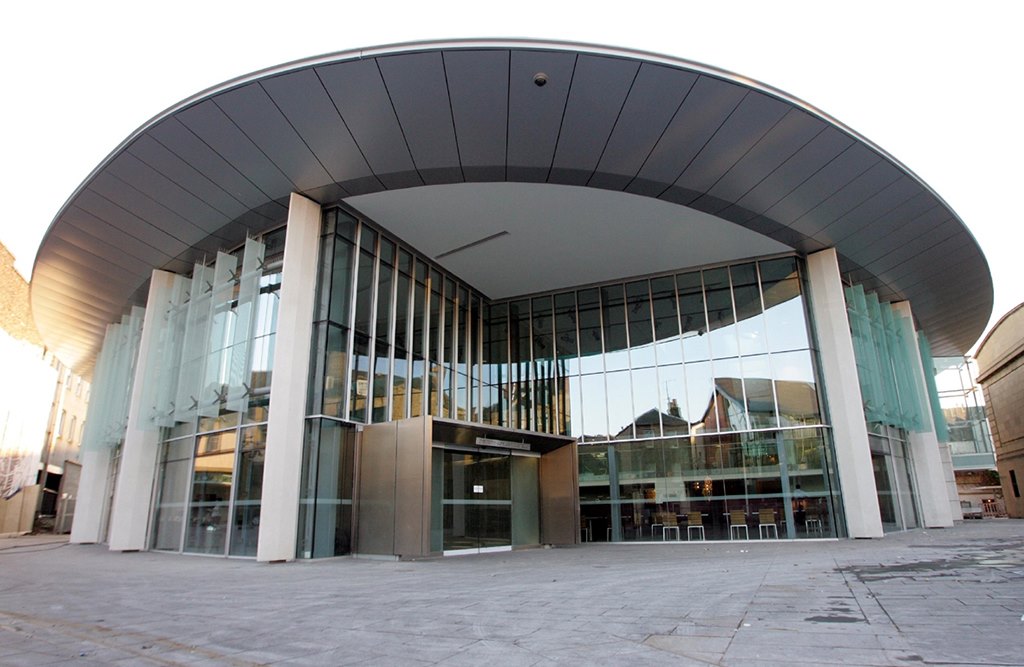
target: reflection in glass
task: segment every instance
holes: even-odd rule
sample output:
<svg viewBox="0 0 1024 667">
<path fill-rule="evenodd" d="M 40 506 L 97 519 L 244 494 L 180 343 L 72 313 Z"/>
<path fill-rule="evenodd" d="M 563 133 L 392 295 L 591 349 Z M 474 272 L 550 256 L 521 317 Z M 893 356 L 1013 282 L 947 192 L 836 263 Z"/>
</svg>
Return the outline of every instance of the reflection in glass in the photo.
<svg viewBox="0 0 1024 667">
<path fill-rule="evenodd" d="M 736 338 L 735 321 L 733 310 L 732 295 L 730 289 L 728 268 L 722 268 L 707 270 L 703 272 L 708 322 L 712 356 L 716 359 L 736 356 L 738 352 L 738 343 Z"/>
<path fill-rule="evenodd" d="M 606 403 L 605 378 L 603 374 L 582 375 L 581 383 L 582 397 L 584 440 L 606 440 L 608 436 L 608 427 Z"/>
<path fill-rule="evenodd" d="M 629 370 L 606 373 L 608 423 L 610 432 L 615 439 L 630 439 L 634 438 L 633 427 L 634 416 L 630 376 Z"/>
<path fill-rule="evenodd" d="M 815 481 L 791 459 L 799 454 L 779 444 L 790 439 L 777 430 L 819 425 L 822 419 L 798 262 L 794 257 L 736 264 L 491 302 L 361 221 L 349 226 L 361 243 L 354 247 L 326 225 L 323 262 L 332 264 L 329 308 L 334 325 L 319 320 L 317 379 L 311 387 L 311 406 L 322 399 L 321 412 L 364 422 L 430 414 L 521 429 L 571 435 L 584 444 L 598 442 L 615 451 L 631 441 L 667 440 L 638 449 L 622 459 L 604 457 L 607 474 L 617 478 L 616 465 L 644 464 L 643 472 L 593 490 L 592 534 L 623 539 L 660 538 L 660 526 L 685 514 L 670 503 L 699 500 L 709 535 L 721 525 L 720 513 L 738 504 L 747 511 L 758 494 L 785 499 L 796 493 L 822 488 L 828 472 Z M 801 532 L 793 507 L 782 500 L 775 505 L 781 533 Z M 814 447 L 825 441 L 816 433 Z"/>
<path fill-rule="evenodd" d="M 686 397 L 685 410 L 683 417 L 692 424 L 703 424 L 706 430 L 717 430 L 714 412 L 715 408 L 715 389 L 714 378 L 710 361 L 684 364 L 686 387 Z M 710 428 L 706 425 L 710 420 Z"/>
<path fill-rule="evenodd" d="M 709 339 L 706 335 L 708 331 L 701 273 L 701 271 L 678 275 L 677 280 L 684 360 L 688 363 L 710 359 Z"/>
<path fill-rule="evenodd" d="M 200 437 L 197 442 L 194 465 L 188 529 L 186 533 L 185 551 L 195 553 L 224 554 L 228 529 L 234 462 L 235 430 Z"/>
<path fill-rule="evenodd" d="M 654 337 L 657 342 L 656 349 L 656 358 L 659 365 L 682 363 L 682 347 L 679 334 L 679 316 L 675 290 L 675 282 L 671 275 L 659 278 L 655 278 L 650 281 L 651 287 Z"/>
<path fill-rule="evenodd" d="M 298 524 L 297 557 L 312 558 L 336 556 L 348 553 L 351 548 L 351 515 L 353 480 L 354 435 L 352 427 L 326 419 L 309 419 L 307 423 L 303 451 Z"/>
<path fill-rule="evenodd" d="M 661 435 L 662 402 L 660 402 L 658 388 L 658 374 L 656 368 L 644 368 L 632 370 L 633 412 L 634 426 L 636 438 L 655 437 Z"/>
<path fill-rule="evenodd" d="M 344 239 L 336 237 L 333 247 L 333 259 L 331 267 L 329 301 L 329 312 L 328 319 L 332 322 L 342 325 L 348 325 L 349 310 L 351 299 L 352 262 L 353 248 L 351 244 Z"/>
<path fill-rule="evenodd" d="M 450 451 L 443 451 L 443 550 L 454 550 L 489 548 L 511 545 L 511 457 L 507 455 L 479 454 Z"/>
<path fill-rule="evenodd" d="M 170 550 L 177 551 L 181 546 L 185 517 L 189 479 L 191 472 L 191 462 L 188 450 L 176 451 L 183 448 L 174 447 L 174 443 L 169 443 L 163 447 L 165 459 L 162 463 L 154 521 L 154 531 L 153 548 L 159 550 Z"/>
<path fill-rule="evenodd" d="M 577 292 L 578 307 L 580 368 L 580 373 L 596 373 L 604 370 L 599 293 L 597 289 L 588 289 Z"/>
<path fill-rule="evenodd" d="M 821 432 L 814 428 L 790 431 L 763 431 L 738 437 L 722 435 L 633 441 L 604 445 L 581 445 L 579 453 L 581 517 L 593 540 L 619 539 L 628 541 L 676 539 L 674 531 L 664 535 L 665 529 L 697 521 L 703 526 L 707 539 L 729 539 L 730 513 L 734 511 L 755 530 L 763 515 L 774 521 L 781 537 L 797 538 L 835 536 L 830 487 L 820 465 L 826 443 Z M 686 539 L 684 529 L 678 539 Z"/>
<path fill-rule="evenodd" d="M 602 324 L 604 344 L 604 355 L 605 371 L 628 369 L 629 365 L 624 296 L 622 284 L 601 288 L 602 314 Z"/>
<path fill-rule="evenodd" d="M 748 414 L 750 422 L 750 428 L 771 428 L 778 425 L 774 387 L 768 355 L 764 354 L 756 356 L 743 357 L 741 363 Z"/>
<path fill-rule="evenodd" d="M 238 457 L 238 467 L 235 485 L 234 516 L 230 541 L 230 554 L 236 556 L 256 556 L 259 528 L 263 478 L 263 467 L 265 455 L 265 447 L 266 425 L 243 429 L 242 441 Z"/>
<path fill-rule="evenodd" d="M 574 293 L 563 293 L 555 296 L 555 335 L 556 357 L 562 364 L 566 374 L 574 375 L 579 373 L 578 349 L 577 340 L 577 314 Z"/>
<path fill-rule="evenodd" d="M 771 355 L 771 359 L 775 377 L 780 421 L 783 426 L 821 423 L 820 405 L 810 351 L 804 350 Z"/>
</svg>

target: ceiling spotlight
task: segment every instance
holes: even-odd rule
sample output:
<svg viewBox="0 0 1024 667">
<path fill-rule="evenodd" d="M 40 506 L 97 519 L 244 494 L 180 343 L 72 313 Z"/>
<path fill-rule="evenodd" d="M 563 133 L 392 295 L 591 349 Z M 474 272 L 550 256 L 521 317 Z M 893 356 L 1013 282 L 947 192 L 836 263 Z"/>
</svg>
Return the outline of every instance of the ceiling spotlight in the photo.
<svg viewBox="0 0 1024 667">
<path fill-rule="evenodd" d="M 545 86 L 548 81 L 548 75 L 542 72 L 539 72 L 534 75 L 533 81 L 536 86 L 541 87 Z"/>
</svg>

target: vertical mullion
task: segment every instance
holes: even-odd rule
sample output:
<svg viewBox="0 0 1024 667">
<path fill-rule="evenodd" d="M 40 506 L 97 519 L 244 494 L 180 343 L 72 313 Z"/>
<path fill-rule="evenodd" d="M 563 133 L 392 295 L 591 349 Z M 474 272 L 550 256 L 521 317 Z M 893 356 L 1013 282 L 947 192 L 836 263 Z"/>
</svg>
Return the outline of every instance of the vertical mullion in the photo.
<svg viewBox="0 0 1024 667">
<path fill-rule="evenodd" d="M 343 380 L 342 416 L 346 419 L 350 419 L 351 411 L 351 398 L 354 355 L 355 320 L 357 307 L 358 285 L 358 270 L 362 257 L 360 242 L 363 229 L 363 221 L 358 218 L 355 230 L 352 249 L 353 259 L 349 268 L 349 311 L 347 315 L 346 351 L 347 365 Z"/>
</svg>

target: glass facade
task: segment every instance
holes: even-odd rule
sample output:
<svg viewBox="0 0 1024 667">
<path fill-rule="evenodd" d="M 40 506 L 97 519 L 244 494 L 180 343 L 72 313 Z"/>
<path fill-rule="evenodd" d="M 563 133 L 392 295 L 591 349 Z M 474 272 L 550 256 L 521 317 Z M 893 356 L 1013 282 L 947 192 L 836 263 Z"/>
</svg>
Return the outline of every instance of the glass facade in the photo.
<svg viewBox="0 0 1024 667">
<path fill-rule="evenodd" d="M 994 467 L 994 449 L 985 410 L 984 396 L 981 387 L 976 383 L 977 367 L 973 359 L 966 357 L 938 357 L 933 359 L 932 365 L 941 412 L 941 423 L 945 429 L 955 468 Z"/>
<path fill-rule="evenodd" d="M 661 527 L 696 512 L 702 515 L 707 537 L 729 535 L 729 513 L 740 508 L 753 531 L 770 519 L 780 537 L 838 535 L 841 531 L 834 518 L 837 495 L 827 429 L 822 415 L 800 266 L 794 257 L 747 262 L 500 301 L 490 301 L 392 237 L 338 208 L 324 212 L 308 406 L 303 480 L 309 490 L 326 423 L 333 424 L 332 446 L 348 447 L 352 437 L 340 433 L 355 423 L 376 423 L 423 415 L 573 437 L 579 442 L 582 515 L 594 540 L 662 539 Z M 308 512 L 319 496 L 310 491 L 303 499 L 299 556 L 344 554 L 345 544 L 319 551 L 316 522 Z M 350 484 L 339 487 L 330 501 L 347 508 L 351 503 Z"/>
<path fill-rule="evenodd" d="M 919 526 L 918 510 L 912 470 L 913 463 L 905 432 L 900 429 L 875 424 L 869 434 L 872 464 L 883 531 L 888 532 L 912 529 Z"/>
<path fill-rule="evenodd" d="M 248 270 L 259 272 L 253 277 L 251 293 L 246 295 L 245 268 L 218 283 L 223 286 L 208 301 L 211 324 L 200 339 L 185 338 L 196 347 L 188 352 L 204 362 L 187 372 L 207 377 L 211 400 L 190 401 L 191 407 L 162 428 L 162 443 L 158 467 L 151 547 L 157 550 L 250 557 L 256 556 L 262 494 L 264 457 L 280 290 L 284 228 L 263 236 L 259 262 Z M 172 411 L 166 411 L 163 418 L 169 418 Z"/>
</svg>

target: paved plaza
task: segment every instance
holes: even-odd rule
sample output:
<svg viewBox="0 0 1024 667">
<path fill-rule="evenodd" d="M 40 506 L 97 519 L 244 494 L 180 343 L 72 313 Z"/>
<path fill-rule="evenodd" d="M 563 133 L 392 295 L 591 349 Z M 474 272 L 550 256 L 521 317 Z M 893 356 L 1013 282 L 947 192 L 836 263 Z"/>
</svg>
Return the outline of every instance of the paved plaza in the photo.
<svg viewBox="0 0 1024 667">
<path fill-rule="evenodd" d="M 0 665 L 78 664 L 83 665 L 515 665 L 584 664 L 768 666 L 779 665 L 1024 665 L 1024 520 L 968 521 L 946 530 L 920 530 L 876 540 L 590 545 L 395 563 L 345 558 L 271 565 L 250 561 L 149 553 L 109 553 L 104 547 L 68 545 L 63 538 L 41 536 L 0 539 Z"/>
</svg>

